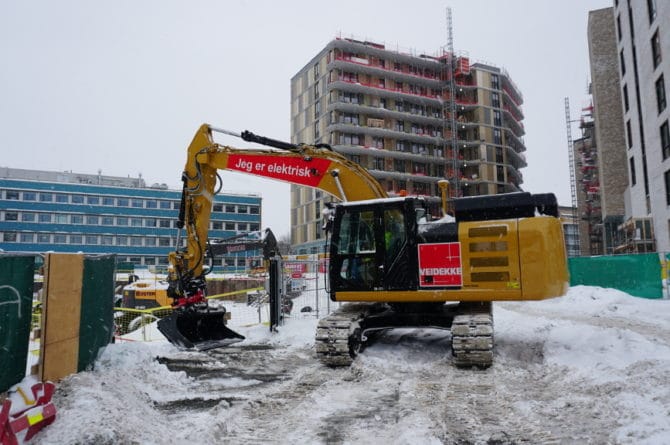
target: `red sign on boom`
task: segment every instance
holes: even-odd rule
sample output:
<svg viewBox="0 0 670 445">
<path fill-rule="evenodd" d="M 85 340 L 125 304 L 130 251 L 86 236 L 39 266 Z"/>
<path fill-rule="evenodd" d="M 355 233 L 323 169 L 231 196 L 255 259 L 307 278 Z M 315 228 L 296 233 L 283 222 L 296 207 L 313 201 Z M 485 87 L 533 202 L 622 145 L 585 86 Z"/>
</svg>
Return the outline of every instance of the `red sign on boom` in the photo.
<svg viewBox="0 0 670 445">
<path fill-rule="evenodd" d="M 457 287 L 462 286 L 462 274 L 461 247 L 459 242 L 453 242 L 449 243 L 435 243 L 419 244 L 418 249 L 419 277 L 419 283 L 421 287 Z"/>
<path fill-rule="evenodd" d="M 316 187 L 322 179 L 332 161 L 325 159 L 317 159 L 311 158 L 308 161 L 301 157 L 286 157 L 262 155 L 229 154 L 227 169 L 289 182 L 291 183 L 309 186 Z"/>
</svg>

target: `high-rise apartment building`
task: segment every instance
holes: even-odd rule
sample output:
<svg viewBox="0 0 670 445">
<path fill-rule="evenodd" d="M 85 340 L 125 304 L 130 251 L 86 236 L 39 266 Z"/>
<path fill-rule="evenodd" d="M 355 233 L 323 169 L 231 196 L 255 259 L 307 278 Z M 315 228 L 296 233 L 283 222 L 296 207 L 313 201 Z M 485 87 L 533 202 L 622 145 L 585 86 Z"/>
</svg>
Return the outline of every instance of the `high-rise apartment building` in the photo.
<svg viewBox="0 0 670 445">
<path fill-rule="evenodd" d="M 635 252 L 653 250 L 668 252 L 670 248 L 670 113 L 668 107 L 666 90 L 670 72 L 670 2 L 657 0 L 614 0 L 612 23 L 616 34 L 616 53 L 622 100 L 623 124 L 629 183 L 625 199 L 625 222 L 621 225 L 622 239 L 617 252 Z"/>
<path fill-rule="evenodd" d="M 445 53 L 437 55 L 413 54 L 386 49 L 384 45 L 351 39 L 339 38 L 330 42 L 291 79 L 291 137 L 293 143 L 325 143 L 367 169 L 390 194 L 402 192 L 433 197 L 438 196 L 437 180 L 449 179 L 451 196 L 466 196 L 519 191 L 523 180 L 520 170 L 526 166 L 521 93 L 505 71 L 493 66 L 479 63 L 470 64 L 468 57 L 452 57 Z M 297 186 L 291 186 L 291 241 L 297 253 L 314 253 L 321 250 L 321 212 L 326 198 L 321 192 Z"/>
</svg>

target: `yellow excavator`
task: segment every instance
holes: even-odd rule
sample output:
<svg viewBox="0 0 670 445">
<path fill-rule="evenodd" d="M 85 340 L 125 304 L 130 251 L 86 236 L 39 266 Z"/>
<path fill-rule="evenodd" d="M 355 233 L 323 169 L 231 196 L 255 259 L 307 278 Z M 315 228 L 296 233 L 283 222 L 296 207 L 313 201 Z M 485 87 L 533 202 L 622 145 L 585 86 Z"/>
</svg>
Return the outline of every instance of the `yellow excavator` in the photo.
<svg viewBox="0 0 670 445">
<path fill-rule="evenodd" d="M 348 366 L 379 331 L 399 327 L 430 327 L 451 330 L 453 362 L 460 366 L 489 366 L 493 359 L 493 325 L 492 302 L 503 300 L 538 300 L 564 295 L 569 283 L 563 233 L 554 194 L 532 194 L 525 192 L 447 199 L 447 180 L 439 183 L 442 193 L 441 206 L 430 199 L 416 196 L 389 196 L 367 170 L 334 151 L 327 145 L 293 144 L 259 136 L 247 131 L 238 134 L 204 124 L 199 128 L 190 146 L 182 179 L 184 184 L 178 225 L 186 228 L 186 247 L 169 254 L 169 293 L 174 301 L 175 315 L 161 321 L 159 327 L 170 341 L 177 345 L 202 349 L 222 346 L 243 337 L 225 326 L 225 310 L 209 308 L 205 295 L 205 256 L 212 199 L 217 190 L 218 170 L 236 171 L 316 188 L 332 195 L 338 200 L 325 216 L 329 257 L 328 275 L 329 297 L 335 302 L 349 302 L 319 321 L 315 338 L 317 355 L 325 365 Z M 269 148 L 242 149 L 214 143 L 212 132 L 228 134 Z"/>
</svg>

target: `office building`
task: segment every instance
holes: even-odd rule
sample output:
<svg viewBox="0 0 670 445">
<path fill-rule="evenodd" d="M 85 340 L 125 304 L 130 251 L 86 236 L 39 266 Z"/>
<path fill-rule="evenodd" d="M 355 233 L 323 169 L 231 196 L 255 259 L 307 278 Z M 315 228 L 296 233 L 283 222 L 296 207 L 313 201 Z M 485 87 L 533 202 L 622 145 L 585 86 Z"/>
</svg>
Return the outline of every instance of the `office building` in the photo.
<svg viewBox="0 0 670 445">
<path fill-rule="evenodd" d="M 72 173 L 16 169 L 1 167 L 0 172 L 0 249 L 5 251 L 34 253 L 55 252 L 82 252 L 88 254 L 117 254 L 117 261 L 131 262 L 139 266 L 167 266 L 167 253 L 175 249 L 179 230 L 176 225 L 182 191 L 170 190 L 163 184 L 146 185 L 143 179 Z M 214 196 L 210 227 L 210 238 L 226 238 L 243 233 L 259 231 L 261 227 L 261 197 L 253 194 L 219 194 Z M 219 270 L 240 270 L 246 267 L 246 253 L 216 259 L 212 266 Z"/>
<path fill-rule="evenodd" d="M 471 63 L 469 57 L 442 53 L 431 55 L 389 49 L 377 43 L 346 38 L 338 38 L 330 42 L 291 79 L 291 137 L 293 143 L 328 143 L 336 151 L 366 168 L 391 195 L 405 191 L 413 195 L 438 196 L 437 180 L 449 179 L 451 196 L 467 196 L 520 191 L 523 180 L 521 169 L 526 167 L 521 93 L 505 70 L 482 63 Z M 296 253 L 314 253 L 322 250 L 321 212 L 326 198 L 321 192 L 298 186 L 291 186 L 291 241 Z"/>
</svg>

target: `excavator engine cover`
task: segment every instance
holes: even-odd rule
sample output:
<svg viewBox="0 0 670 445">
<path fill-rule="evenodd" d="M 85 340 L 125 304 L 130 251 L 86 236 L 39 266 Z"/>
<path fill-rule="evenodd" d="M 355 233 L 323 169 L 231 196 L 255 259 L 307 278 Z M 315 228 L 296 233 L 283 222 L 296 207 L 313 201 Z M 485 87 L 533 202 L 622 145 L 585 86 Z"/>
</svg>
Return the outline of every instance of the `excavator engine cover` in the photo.
<svg viewBox="0 0 670 445">
<path fill-rule="evenodd" d="M 201 309 L 190 307 L 174 310 L 172 315 L 162 319 L 157 324 L 159 331 L 173 344 L 181 348 L 190 349 L 194 348 L 201 351 L 223 347 L 244 340 L 245 337 L 226 327 L 225 319 L 226 309 Z"/>
</svg>

